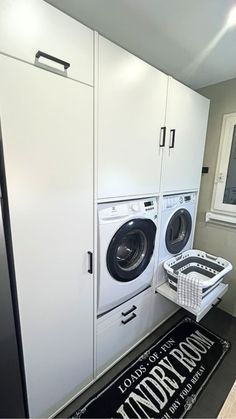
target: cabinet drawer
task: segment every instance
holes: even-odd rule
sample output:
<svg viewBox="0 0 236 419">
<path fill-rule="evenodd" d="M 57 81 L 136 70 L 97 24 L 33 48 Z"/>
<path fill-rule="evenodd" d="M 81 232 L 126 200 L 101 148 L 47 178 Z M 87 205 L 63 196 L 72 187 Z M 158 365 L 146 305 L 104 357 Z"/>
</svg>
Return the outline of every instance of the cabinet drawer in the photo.
<svg viewBox="0 0 236 419">
<path fill-rule="evenodd" d="M 228 284 L 221 283 L 221 284 L 216 287 L 204 298 L 203 299 L 199 309 L 197 310 L 184 306 L 180 306 L 182 307 L 196 316 L 196 321 L 199 322 L 208 312 L 211 308 L 215 306 L 221 301 L 221 297 L 227 292 L 228 288 Z M 170 287 L 167 282 L 166 282 L 158 287 L 157 288 L 157 292 L 159 293 L 168 299 L 176 303 L 177 303 L 177 292 L 170 288 Z"/>
<path fill-rule="evenodd" d="M 97 373 L 100 373 L 114 361 L 128 350 L 142 337 L 148 332 L 148 312 L 145 313 L 144 309 L 138 307 L 133 312 L 124 317 L 118 319 L 111 323 L 106 327 L 98 326 L 97 337 Z"/>
<path fill-rule="evenodd" d="M 116 321 L 121 320 L 125 316 L 121 313 L 125 313 L 129 312 L 135 305 L 135 310 L 139 308 L 144 305 L 148 300 L 149 302 L 150 294 L 153 292 L 150 287 L 145 290 L 136 296 L 125 302 L 121 305 L 115 308 L 109 312 L 104 315 L 100 316 L 97 320 L 97 326 L 99 330 L 102 330 L 110 325 Z"/>
<path fill-rule="evenodd" d="M 59 59 L 69 63 L 70 67 L 67 70 L 67 76 L 92 85 L 93 83 L 93 31 L 78 22 L 45 2 L 41 0 L 0 0 L 0 51 L 30 63 L 34 63 L 37 51 L 41 51 Z M 63 65 L 57 63 L 49 60 L 40 58 L 40 62 L 57 70 L 61 70 L 65 73 Z"/>
<path fill-rule="evenodd" d="M 112 313 L 98 320 L 97 331 L 97 372 L 100 373 L 107 367 L 132 347 L 136 343 L 148 333 L 175 312 L 177 306 L 163 297 L 154 293 L 152 289 L 149 289 L 148 292 L 144 292 L 121 306 Z"/>
</svg>

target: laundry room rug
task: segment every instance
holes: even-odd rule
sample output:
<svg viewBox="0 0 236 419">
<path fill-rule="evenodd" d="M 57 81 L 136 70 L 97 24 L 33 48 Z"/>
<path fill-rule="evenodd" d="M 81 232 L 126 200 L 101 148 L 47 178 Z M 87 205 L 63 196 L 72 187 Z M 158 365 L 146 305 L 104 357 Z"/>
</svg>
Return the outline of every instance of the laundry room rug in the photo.
<svg viewBox="0 0 236 419">
<path fill-rule="evenodd" d="M 160 339 L 123 371 L 104 388 L 73 414 L 70 418 L 160 418 L 164 419 L 173 418 L 182 418 L 195 402 L 198 396 L 230 347 L 230 343 L 211 332 L 190 318 L 186 317 Z"/>
</svg>

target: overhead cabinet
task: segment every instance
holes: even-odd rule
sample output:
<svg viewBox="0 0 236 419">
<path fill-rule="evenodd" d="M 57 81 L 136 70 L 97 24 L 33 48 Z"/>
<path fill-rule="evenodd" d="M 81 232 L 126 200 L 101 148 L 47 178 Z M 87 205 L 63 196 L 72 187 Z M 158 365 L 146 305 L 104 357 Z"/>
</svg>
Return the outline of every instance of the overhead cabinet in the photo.
<svg viewBox="0 0 236 419">
<path fill-rule="evenodd" d="M 166 138 L 163 156 L 162 173 L 162 183 L 161 188 L 163 192 L 188 191 L 200 188 L 201 173 L 205 142 L 208 117 L 209 104 L 209 100 L 199 94 L 171 77 L 169 77 L 166 116 Z"/>
<path fill-rule="evenodd" d="M 163 140 L 164 133 L 161 129 L 165 121 L 165 111 L 168 77 L 153 67 L 99 35 L 98 58 L 98 198 L 106 198 L 158 193 L 160 186 L 160 181 L 162 154 L 162 149 L 160 145 Z"/>
<path fill-rule="evenodd" d="M 107 199 L 116 197 L 153 194 L 161 191 L 166 192 L 185 191 L 199 188 L 208 114 L 209 100 L 200 95 L 109 41 L 99 35 L 98 61 L 98 199 Z"/>
<path fill-rule="evenodd" d="M 48 417 L 93 379 L 93 276 L 88 272 L 91 268 L 91 261 L 87 252 L 93 252 L 93 88 L 0 54 L 0 109 L 2 142 L 8 195 L 13 252 L 21 328 L 27 391 L 29 405 L 30 417 Z"/>
<path fill-rule="evenodd" d="M 93 31 L 42 0 L 0 0 L 0 52 L 7 54 L 33 64 L 37 62 L 49 70 L 56 71 L 60 74 L 93 85 Z"/>
</svg>

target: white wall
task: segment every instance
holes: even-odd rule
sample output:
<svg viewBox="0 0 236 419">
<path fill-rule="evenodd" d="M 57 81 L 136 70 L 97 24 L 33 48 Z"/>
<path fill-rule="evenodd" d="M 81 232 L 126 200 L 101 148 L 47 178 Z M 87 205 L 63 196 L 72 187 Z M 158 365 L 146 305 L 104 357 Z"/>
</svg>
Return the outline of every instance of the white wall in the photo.
<svg viewBox="0 0 236 419">
<path fill-rule="evenodd" d="M 236 317 L 236 232 L 236 228 L 229 227 L 225 227 L 209 223 L 205 223 L 205 213 L 210 210 L 212 197 L 215 172 L 217 160 L 220 137 L 223 115 L 226 113 L 236 112 L 236 78 L 231 80 L 206 87 L 199 90 L 199 92 L 211 100 L 206 145 L 204 159 L 204 166 L 209 166 L 209 173 L 202 176 L 200 195 L 194 247 L 222 257 L 230 261 L 235 267 L 235 268 L 226 278 L 226 282 L 230 283 L 230 288 L 228 292 L 224 297 L 223 301 L 219 307 Z"/>
</svg>

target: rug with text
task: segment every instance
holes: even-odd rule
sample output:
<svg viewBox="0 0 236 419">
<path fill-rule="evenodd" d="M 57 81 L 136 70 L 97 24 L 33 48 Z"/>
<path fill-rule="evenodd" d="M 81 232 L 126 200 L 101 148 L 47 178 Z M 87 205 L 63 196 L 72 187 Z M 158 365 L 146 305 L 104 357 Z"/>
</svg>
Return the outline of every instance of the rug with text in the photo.
<svg viewBox="0 0 236 419">
<path fill-rule="evenodd" d="M 164 419 L 175 418 L 182 418 L 195 402 L 198 396 L 230 347 L 230 343 L 211 332 L 188 317 L 181 321 L 124 370 L 101 391 L 73 414 L 70 418 L 160 418 Z"/>
</svg>

